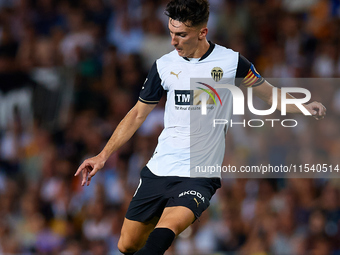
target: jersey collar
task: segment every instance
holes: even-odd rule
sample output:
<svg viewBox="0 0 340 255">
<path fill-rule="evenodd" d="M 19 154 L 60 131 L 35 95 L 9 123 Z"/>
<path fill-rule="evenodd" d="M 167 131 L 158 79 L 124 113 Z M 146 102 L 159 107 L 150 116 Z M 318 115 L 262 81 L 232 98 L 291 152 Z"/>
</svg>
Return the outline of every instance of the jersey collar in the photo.
<svg viewBox="0 0 340 255">
<path fill-rule="evenodd" d="M 208 41 L 210 45 L 209 49 L 208 50 L 199 60 L 200 61 L 206 58 L 210 55 L 213 50 L 215 46 L 215 44 L 210 41 Z M 185 60 L 190 61 L 187 57 L 183 57 Z"/>
</svg>

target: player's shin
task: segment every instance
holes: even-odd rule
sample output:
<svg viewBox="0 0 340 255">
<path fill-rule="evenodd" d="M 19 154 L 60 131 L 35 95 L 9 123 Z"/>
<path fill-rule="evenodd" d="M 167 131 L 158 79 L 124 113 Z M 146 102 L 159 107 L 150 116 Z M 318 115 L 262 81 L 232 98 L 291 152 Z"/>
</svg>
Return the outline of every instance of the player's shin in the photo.
<svg viewBox="0 0 340 255">
<path fill-rule="evenodd" d="M 161 255 L 165 253 L 165 251 L 169 248 L 175 237 L 175 233 L 171 230 L 167 228 L 157 228 L 152 231 L 147 240 L 145 245 L 142 249 L 135 253 L 135 255 Z"/>
</svg>

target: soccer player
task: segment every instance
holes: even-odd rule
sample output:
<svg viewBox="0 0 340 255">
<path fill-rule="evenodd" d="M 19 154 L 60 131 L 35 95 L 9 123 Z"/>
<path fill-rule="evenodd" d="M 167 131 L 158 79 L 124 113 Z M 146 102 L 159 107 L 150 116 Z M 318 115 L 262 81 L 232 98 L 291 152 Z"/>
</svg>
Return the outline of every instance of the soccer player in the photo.
<svg viewBox="0 0 340 255">
<path fill-rule="evenodd" d="M 209 14 L 209 4 L 207 0 L 172 0 L 167 4 L 165 13 L 169 18 L 168 26 L 172 44 L 175 50 L 163 56 L 154 63 L 141 90 L 139 100 L 119 124 L 104 148 L 97 156 L 85 160 L 79 167 L 75 175 L 82 173 L 82 185 L 89 185 L 92 178 L 104 165 L 109 156 L 131 138 L 161 98 L 164 91 L 168 92 L 164 120 L 164 129 L 161 134 L 153 156 L 141 172 L 141 179 L 127 212 L 122 228 L 118 248 L 123 254 L 150 255 L 163 254 L 168 249 L 175 237 L 193 223 L 209 205 L 209 201 L 221 184 L 219 174 L 210 178 L 194 178 L 191 174 L 193 163 L 211 165 L 222 164 L 227 124 L 213 128 L 210 119 L 215 118 L 227 118 L 232 113 L 231 94 L 227 89 L 215 89 L 214 85 L 228 83 L 237 86 L 253 87 L 253 93 L 271 106 L 273 87 L 258 74 L 252 64 L 238 53 L 208 41 L 206 37 L 208 32 L 207 25 Z M 303 106 L 317 119 L 322 119 L 327 111 L 321 103 L 313 102 Z M 289 105 L 286 112 L 302 113 L 296 105 Z M 278 90 L 278 108 L 280 111 L 280 90 Z M 203 106 L 206 114 L 201 114 Z M 189 84 L 196 84 L 195 89 Z M 294 98 L 288 94 L 287 98 Z"/>
</svg>

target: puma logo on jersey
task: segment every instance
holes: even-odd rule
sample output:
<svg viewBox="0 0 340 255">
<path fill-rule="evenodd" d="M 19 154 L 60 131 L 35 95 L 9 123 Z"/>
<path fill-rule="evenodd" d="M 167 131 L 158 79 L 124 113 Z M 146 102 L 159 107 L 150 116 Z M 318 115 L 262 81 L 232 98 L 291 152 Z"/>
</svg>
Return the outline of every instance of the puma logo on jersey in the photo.
<svg viewBox="0 0 340 255">
<path fill-rule="evenodd" d="M 170 75 L 174 75 L 178 78 L 176 79 L 179 79 L 178 75 L 182 72 L 181 71 L 177 74 L 172 71 L 171 70 Z"/>
<path fill-rule="evenodd" d="M 194 198 L 195 203 L 196 202 L 198 208 L 200 206 L 198 205 L 202 202 L 198 202 L 196 198 Z"/>
</svg>

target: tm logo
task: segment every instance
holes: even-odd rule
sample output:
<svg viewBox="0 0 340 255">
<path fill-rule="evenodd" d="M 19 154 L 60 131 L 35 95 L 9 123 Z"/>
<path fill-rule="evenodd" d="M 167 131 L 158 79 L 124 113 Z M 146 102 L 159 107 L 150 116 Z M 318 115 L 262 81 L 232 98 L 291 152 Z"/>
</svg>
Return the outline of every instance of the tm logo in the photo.
<svg viewBox="0 0 340 255">
<path fill-rule="evenodd" d="M 197 90 L 175 90 L 175 104 L 178 105 L 201 105 L 202 113 L 204 115 L 206 115 L 207 109 L 207 105 L 211 105 L 212 104 L 216 105 L 218 104 L 215 98 L 215 95 L 218 99 L 222 107 L 222 101 L 220 96 L 215 89 L 211 86 L 205 83 L 201 82 L 196 82 L 199 84 L 205 86 L 203 87 L 197 87 L 196 86 Z"/>
</svg>

